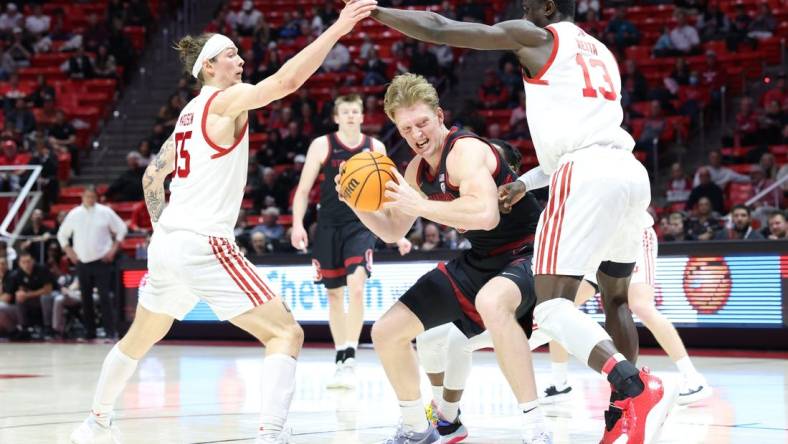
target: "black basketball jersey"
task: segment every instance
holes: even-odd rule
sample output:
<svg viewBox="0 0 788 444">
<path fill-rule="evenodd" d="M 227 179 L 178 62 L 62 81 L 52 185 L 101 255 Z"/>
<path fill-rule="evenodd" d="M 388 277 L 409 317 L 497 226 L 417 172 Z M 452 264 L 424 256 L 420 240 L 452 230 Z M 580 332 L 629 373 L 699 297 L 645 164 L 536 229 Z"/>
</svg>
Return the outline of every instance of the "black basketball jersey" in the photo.
<svg viewBox="0 0 788 444">
<path fill-rule="evenodd" d="M 339 172 L 339 167 L 342 162 L 346 161 L 359 152 L 372 150 L 372 138 L 363 134 L 361 143 L 356 147 L 352 148 L 348 147 L 341 142 L 335 133 L 331 133 L 326 136 L 329 142 L 328 151 L 321 170 L 324 178 L 320 186 L 320 204 L 318 216 L 319 223 L 329 225 L 341 225 L 359 220 L 347 205 L 339 200 L 335 187 L 334 178 Z"/>
<path fill-rule="evenodd" d="M 471 243 L 472 251 L 482 256 L 490 256 L 522 249 L 521 253 L 528 254 L 532 253 L 532 242 L 542 208 L 530 192 L 513 207 L 509 214 L 501 214 L 499 224 L 493 230 L 470 230 L 463 234 Z M 446 168 L 446 160 L 455 142 L 460 139 L 469 137 L 479 139 L 489 146 L 496 158 L 498 166 L 493 174 L 494 183 L 499 186 L 516 180 L 516 176 L 494 147 L 484 139 L 470 132 L 452 128 L 446 139 L 436 175 L 431 174 L 427 163 L 423 158 L 417 169 L 417 178 L 420 189 L 430 200 L 450 201 L 460 197 L 459 188 L 450 183 L 450 178 Z"/>
</svg>

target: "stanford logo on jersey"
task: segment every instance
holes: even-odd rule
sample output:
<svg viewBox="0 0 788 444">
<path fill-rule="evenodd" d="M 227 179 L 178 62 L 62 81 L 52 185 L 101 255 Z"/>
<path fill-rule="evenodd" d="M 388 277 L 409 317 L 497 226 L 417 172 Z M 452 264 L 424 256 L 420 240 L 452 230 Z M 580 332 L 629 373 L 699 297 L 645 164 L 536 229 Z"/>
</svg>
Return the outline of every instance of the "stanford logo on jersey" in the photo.
<svg viewBox="0 0 788 444">
<path fill-rule="evenodd" d="M 445 178 L 445 174 L 443 173 L 442 172 L 439 176 L 439 181 L 441 190 L 444 194 L 446 191 Z"/>
<path fill-rule="evenodd" d="M 192 113 L 187 113 L 180 117 L 179 124 L 182 126 L 188 126 L 192 124 L 193 122 L 193 118 L 194 114 Z"/>
</svg>

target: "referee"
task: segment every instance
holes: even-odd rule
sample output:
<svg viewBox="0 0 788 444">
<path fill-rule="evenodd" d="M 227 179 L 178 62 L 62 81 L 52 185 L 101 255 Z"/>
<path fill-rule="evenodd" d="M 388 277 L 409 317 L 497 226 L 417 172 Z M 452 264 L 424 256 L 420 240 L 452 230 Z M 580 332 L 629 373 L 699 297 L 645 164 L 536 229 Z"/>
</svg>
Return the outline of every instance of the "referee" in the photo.
<svg viewBox="0 0 788 444">
<path fill-rule="evenodd" d="M 87 329 L 87 339 L 96 339 L 96 323 L 92 297 L 94 286 L 98 291 L 100 299 L 103 324 L 107 338 L 116 338 L 115 314 L 110 296 L 110 289 L 113 270 L 113 261 L 127 232 L 127 227 L 121 218 L 110 208 L 97 202 L 97 193 L 94 187 L 88 186 L 82 194 L 82 204 L 69 212 L 60 227 L 57 235 L 58 241 L 70 260 L 76 264 L 80 288 L 84 321 Z M 73 237 L 72 242 L 69 246 L 69 238 Z"/>
</svg>

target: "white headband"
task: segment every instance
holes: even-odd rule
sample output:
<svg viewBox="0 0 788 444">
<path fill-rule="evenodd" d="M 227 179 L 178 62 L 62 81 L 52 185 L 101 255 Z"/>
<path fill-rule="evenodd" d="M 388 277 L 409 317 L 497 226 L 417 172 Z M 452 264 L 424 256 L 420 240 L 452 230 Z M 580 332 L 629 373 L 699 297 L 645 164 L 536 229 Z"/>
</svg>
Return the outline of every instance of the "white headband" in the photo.
<svg viewBox="0 0 788 444">
<path fill-rule="evenodd" d="M 204 60 L 209 60 L 215 57 L 227 48 L 235 48 L 235 43 L 227 37 L 221 34 L 215 34 L 209 38 L 202 48 L 192 68 L 192 75 L 197 79 L 202 67 Z"/>
</svg>

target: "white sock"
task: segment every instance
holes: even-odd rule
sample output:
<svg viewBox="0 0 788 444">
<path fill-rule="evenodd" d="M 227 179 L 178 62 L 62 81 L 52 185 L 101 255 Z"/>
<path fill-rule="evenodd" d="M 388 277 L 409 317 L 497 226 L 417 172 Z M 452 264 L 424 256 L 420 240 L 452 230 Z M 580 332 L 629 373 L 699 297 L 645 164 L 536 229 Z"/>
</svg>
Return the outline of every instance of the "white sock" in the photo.
<svg viewBox="0 0 788 444">
<path fill-rule="evenodd" d="M 444 419 L 450 422 L 454 422 L 458 416 L 459 408 L 459 402 L 449 402 L 441 399 L 439 406 L 439 410 L 443 419 Z"/>
<path fill-rule="evenodd" d="M 568 363 L 564 362 L 551 362 L 551 369 L 553 385 L 558 389 L 560 389 L 566 385 L 567 381 L 567 371 Z"/>
<path fill-rule="evenodd" d="M 347 341 L 345 344 L 344 348 L 346 349 L 349 348 L 357 349 L 358 347 L 358 341 Z"/>
<path fill-rule="evenodd" d="M 436 404 L 437 405 L 440 401 L 442 398 L 443 390 L 443 386 L 437 386 L 431 385 L 433 400 Z"/>
<path fill-rule="evenodd" d="M 105 426 L 109 425 L 110 418 L 116 399 L 124 388 L 128 380 L 135 372 L 138 362 L 122 352 L 116 344 L 107 355 L 103 363 L 92 405 L 92 413 L 96 421 Z"/>
<path fill-rule="evenodd" d="M 335 350 L 338 351 L 342 351 L 346 349 L 347 347 L 344 343 L 342 344 L 335 344 Z"/>
<path fill-rule="evenodd" d="M 675 364 L 682 375 L 682 376 L 687 377 L 697 374 L 697 371 L 690 359 L 687 355 L 686 357 L 682 358 L 675 362 Z"/>
<path fill-rule="evenodd" d="M 417 399 L 410 401 L 399 401 L 403 423 L 405 430 L 410 430 L 417 433 L 421 433 L 427 430 L 429 426 L 424 411 L 421 399 Z"/>
<path fill-rule="evenodd" d="M 529 402 L 518 404 L 518 406 L 523 413 L 523 424 L 526 429 L 533 425 L 539 423 L 544 423 L 544 416 L 542 411 L 539 405 L 537 399 Z"/>
<path fill-rule="evenodd" d="M 283 354 L 270 354 L 263 361 L 261 389 L 262 395 L 262 407 L 260 415 L 260 433 L 278 433 L 283 429 L 295 389 L 295 381 L 296 361 L 293 357 Z"/>
</svg>

